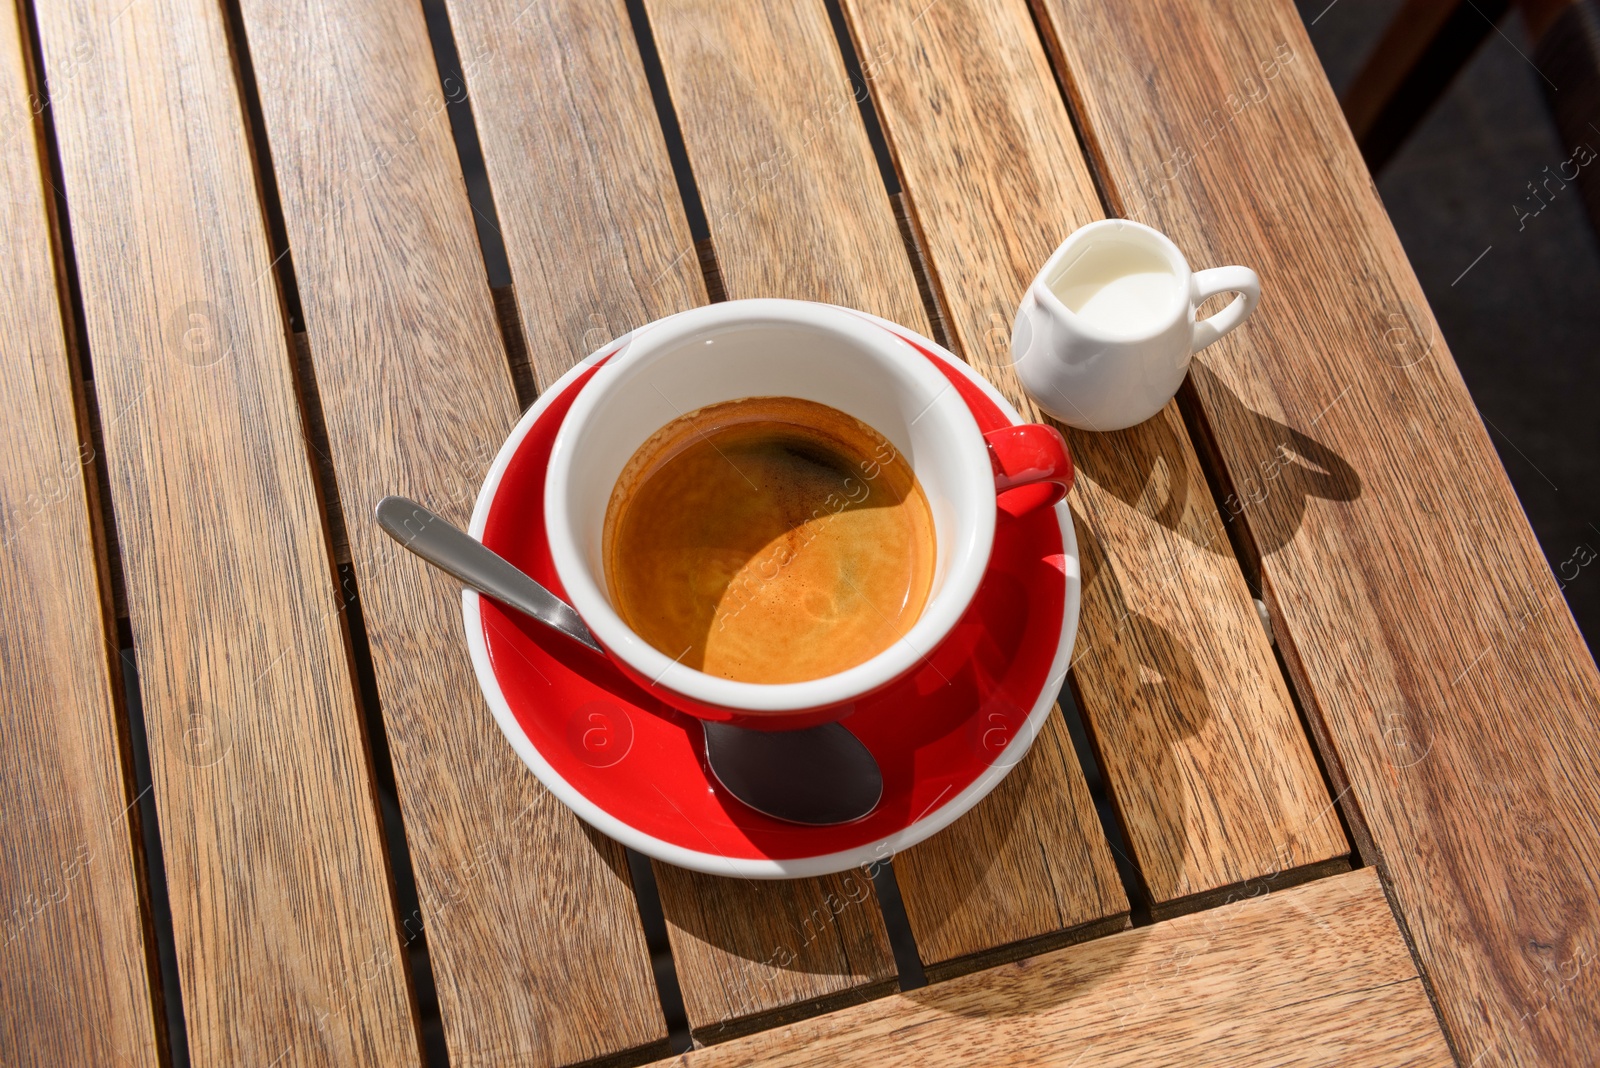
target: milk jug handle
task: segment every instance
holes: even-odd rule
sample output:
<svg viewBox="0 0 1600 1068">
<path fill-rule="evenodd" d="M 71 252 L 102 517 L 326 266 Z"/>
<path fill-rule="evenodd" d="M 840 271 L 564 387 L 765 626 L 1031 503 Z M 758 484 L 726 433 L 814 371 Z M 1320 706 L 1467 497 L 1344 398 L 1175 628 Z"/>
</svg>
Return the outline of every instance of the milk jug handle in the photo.
<svg viewBox="0 0 1600 1068">
<path fill-rule="evenodd" d="M 1210 297 L 1229 292 L 1237 294 L 1234 300 L 1217 313 L 1195 324 L 1191 352 L 1197 352 L 1214 342 L 1244 322 L 1254 310 L 1260 300 L 1260 285 L 1258 275 L 1252 270 L 1242 266 L 1225 266 L 1195 272 L 1192 277 L 1191 298 L 1193 305 L 1197 307 Z"/>
</svg>

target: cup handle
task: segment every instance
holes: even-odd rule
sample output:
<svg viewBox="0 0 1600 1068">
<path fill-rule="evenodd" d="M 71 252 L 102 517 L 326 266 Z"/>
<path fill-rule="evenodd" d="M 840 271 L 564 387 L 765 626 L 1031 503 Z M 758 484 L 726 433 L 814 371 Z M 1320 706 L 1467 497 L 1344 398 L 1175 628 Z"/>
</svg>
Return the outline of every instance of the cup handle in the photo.
<svg viewBox="0 0 1600 1068">
<path fill-rule="evenodd" d="M 1229 292 L 1237 293 L 1236 298 L 1220 311 L 1195 324 L 1191 352 L 1197 352 L 1220 338 L 1244 322 L 1254 310 L 1260 299 L 1260 285 L 1258 276 L 1253 270 L 1240 266 L 1226 266 L 1197 272 L 1193 275 L 1194 303 L 1196 307 L 1210 297 Z"/>
<path fill-rule="evenodd" d="M 996 429 L 984 434 L 994 475 L 996 494 L 1005 494 L 1013 490 L 1025 491 L 1008 495 L 1004 510 L 1015 516 L 1058 503 L 1066 496 L 1074 481 L 1074 468 L 1065 440 L 1059 431 L 1051 426 L 1030 423 Z"/>
</svg>

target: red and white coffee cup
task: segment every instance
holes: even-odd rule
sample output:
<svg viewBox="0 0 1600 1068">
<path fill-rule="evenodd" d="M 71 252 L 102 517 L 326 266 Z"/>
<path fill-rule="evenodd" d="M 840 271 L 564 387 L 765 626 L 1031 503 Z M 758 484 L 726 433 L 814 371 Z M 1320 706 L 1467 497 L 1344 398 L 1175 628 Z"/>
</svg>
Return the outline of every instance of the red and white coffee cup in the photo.
<svg viewBox="0 0 1600 1068">
<path fill-rule="evenodd" d="M 965 613 L 987 569 L 997 518 L 996 494 L 1007 493 L 1007 512 L 1015 513 L 1057 503 L 1071 487 L 1073 468 L 1064 440 L 1056 429 L 1034 423 L 982 434 L 963 400 L 928 359 L 890 330 L 845 308 L 792 300 L 758 299 L 716 303 L 640 329 L 598 370 L 573 403 L 555 440 L 546 477 L 544 511 L 551 558 L 568 598 L 604 650 L 629 677 L 674 706 L 698 717 L 763 729 L 793 729 L 848 716 L 858 700 L 895 682 L 917 668 Z M 829 405 L 875 428 L 911 465 L 933 512 L 936 546 L 935 576 L 924 610 L 903 638 L 862 664 L 815 680 L 775 684 L 735 681 L 698 671 L 657 650 L 632 630 L 613 607 L 602 563 L 605 515 L 615 483 L 632 455 L 657 429 L 698 407 L 752 396 L 789 396 Z"/>
</svg>

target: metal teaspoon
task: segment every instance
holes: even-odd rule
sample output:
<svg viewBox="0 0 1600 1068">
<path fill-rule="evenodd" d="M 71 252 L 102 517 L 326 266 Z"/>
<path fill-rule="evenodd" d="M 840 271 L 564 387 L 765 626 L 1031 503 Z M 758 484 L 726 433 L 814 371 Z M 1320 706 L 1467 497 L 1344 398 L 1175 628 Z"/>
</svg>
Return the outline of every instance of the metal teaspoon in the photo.
<svg viewBox="0 0 1600 1068">
<path fill-rule="evenodd" d="M 787 731 L 759 731 L 702 720 L 707 762 L 717 781 L 736 799 L 760 813 L 789 823 L 822 826 L 862 819 L 876 807 L 882 796 L 882 774 L 873 756 L 851 732 L 838 723 Z M 374 513 L 381 528 L 407 549 L 473 589 L 548 626 L 597 652 L 605 655 L 575 609 L 473 537 L 416 502 L 401 496 L 387 496 L 378 503 Z"/>
</svg>

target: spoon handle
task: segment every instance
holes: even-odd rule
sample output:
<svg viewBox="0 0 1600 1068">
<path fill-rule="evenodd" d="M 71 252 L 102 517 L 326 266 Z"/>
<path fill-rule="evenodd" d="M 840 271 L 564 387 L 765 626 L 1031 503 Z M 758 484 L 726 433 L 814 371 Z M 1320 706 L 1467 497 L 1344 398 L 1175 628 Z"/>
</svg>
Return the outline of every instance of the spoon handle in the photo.
<svg viewBox="0 0 1600 1068">
<path fill-rule="evenodd" d="M 563 633 L 598 652 L 603 651 L 574 609 L 519 569 L 463 531 L 416 502 L 402 496 L 387 496 L 378 503 L 374 513 L 381 528 L 407 549 L 472 588 Z"/>
</svg>

